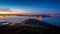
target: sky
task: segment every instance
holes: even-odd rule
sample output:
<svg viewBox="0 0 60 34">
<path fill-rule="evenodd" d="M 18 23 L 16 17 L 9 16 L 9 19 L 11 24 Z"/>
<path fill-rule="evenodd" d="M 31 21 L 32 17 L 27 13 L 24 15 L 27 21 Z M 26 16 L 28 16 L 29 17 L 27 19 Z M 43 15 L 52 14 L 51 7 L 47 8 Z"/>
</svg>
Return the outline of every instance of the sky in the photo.
<svg viewBox="0 0 60 34">
<path fill-rule="evenodd" d="M 5 12 L 5 9 L 8 13 L 8 11 L 12 11 L 15 12 L 13 11 L 18 12 L 23 12 L 21 13 L 26 12 L 24 13 L 28 12 L 26 13 L 37 14 L 60 14 L 60 0 L 0 0 L 0 10 L 4 10 Z"/>
</svg>

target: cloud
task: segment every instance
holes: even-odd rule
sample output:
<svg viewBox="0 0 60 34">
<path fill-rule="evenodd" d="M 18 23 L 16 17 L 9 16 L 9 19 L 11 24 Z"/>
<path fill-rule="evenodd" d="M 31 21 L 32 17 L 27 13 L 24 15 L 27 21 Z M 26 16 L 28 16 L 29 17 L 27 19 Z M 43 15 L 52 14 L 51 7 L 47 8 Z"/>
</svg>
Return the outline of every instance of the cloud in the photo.
<svg viewBox="0 0 60 34">
<path fill-rule="evenodd" d="M 0 12 L 2 12 L 11 11 L 9 8 L 0 8 Z"/>
</svg>

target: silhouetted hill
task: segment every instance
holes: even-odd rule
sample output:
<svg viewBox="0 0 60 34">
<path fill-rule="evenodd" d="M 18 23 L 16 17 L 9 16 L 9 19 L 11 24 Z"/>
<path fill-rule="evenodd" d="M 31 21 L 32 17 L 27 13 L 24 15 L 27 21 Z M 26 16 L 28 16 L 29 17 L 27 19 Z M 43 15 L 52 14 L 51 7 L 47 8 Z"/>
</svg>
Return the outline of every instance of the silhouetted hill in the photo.
<svg viewBox="0 0 60 34">
<path fill-rule="evenodd" d="M 25 20 L 18 24 L 16 24 L 12 26 L 6 26 L 0 27 L 0 34 L 2 33 L 3 34 L 60 34 L 60 28 L 52 25 L 45 22 L 40 21 L 35 19 L 29 19 Z"/>
</svg>

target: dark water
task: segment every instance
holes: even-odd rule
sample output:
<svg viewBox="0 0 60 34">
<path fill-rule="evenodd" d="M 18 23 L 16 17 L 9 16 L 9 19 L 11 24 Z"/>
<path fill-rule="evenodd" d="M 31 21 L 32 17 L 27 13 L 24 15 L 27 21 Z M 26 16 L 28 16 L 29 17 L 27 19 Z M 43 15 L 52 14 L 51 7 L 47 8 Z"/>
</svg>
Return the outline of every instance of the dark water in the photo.
<svg viewBox="0 0 60 34">
<path fill-rule="evenodd" d="M 47 17 L 42 19 L 43 21 L 49 23 L 58 27 L 60 27 L 60 16 L 54 16 L 50 17 Z"/>
</svg>

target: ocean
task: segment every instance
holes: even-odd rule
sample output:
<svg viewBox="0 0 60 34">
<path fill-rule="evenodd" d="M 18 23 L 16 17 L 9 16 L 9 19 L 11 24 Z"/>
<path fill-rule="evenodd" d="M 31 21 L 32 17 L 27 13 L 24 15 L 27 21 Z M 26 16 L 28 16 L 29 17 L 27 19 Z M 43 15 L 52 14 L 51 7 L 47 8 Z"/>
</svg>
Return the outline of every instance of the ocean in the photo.
<svg viewBox="0 0 60 34">
<path fill-rule="evenodd" d="M 4 17 L 0 16 L 0 22 L 6 21 L 11 22 L 23 21 L 24 20 L 32 18 L 30 17 L 24 16 L 8 16 Z M 46 22 L 55 26 L 60 27 L 60 16 L 54 16 L 50 17 L 47 17 L 40 19 L 44 22 Z M 36 19 L 38 17 L 32 17 L 33 18 Z"/>
<path fill-rule="evenodd" d="M 41 20 L 48 23 L 49 23 L 55 26 L 60 27 L 60 16 L 54 16 L 50 17 L 46 17 Z"/>
</svg>

